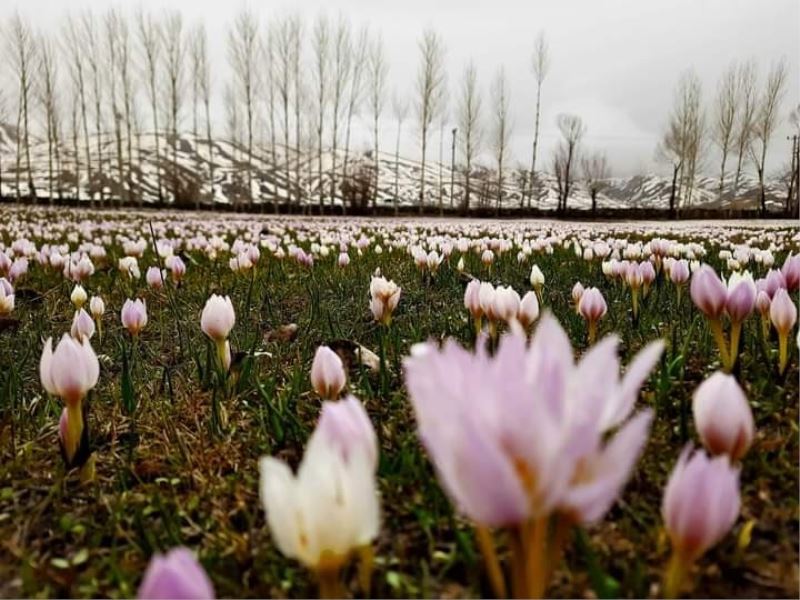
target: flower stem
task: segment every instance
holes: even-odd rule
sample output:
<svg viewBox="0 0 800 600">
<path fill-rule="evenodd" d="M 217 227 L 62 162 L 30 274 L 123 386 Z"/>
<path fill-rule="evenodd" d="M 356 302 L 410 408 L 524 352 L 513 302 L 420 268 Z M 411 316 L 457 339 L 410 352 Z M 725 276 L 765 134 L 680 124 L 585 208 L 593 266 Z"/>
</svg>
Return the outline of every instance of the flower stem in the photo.
<svg viewBox="0 0 800 600">
<path fill-rule="evenodd" d="M 494 595 L 498 598 L 506 598 L 508 595 L 505 580 L 500 566 L 492 536 L 488 529 L 482 525 L 476 525 L 476 536 L 485 564 Z"/>
<path fill-rule="evenodd" d="M 344 589 L 339 578 L 339 569 L 332 567 L 326 567 L 318 570 L 317 574 L 319 585 L 319 597 L 323 599 L 338 598 L 342 598 L 345 596 Z"/>
<path fill-rule="evenodd" d="M 714 337 L 720 353 L 721 360 L 723 367 L 726 371 L 730 371 L 730 360 L 727 349 L 727 344 L 724 333 L 722 329 L 722 322 L 718 319 L 711 319 L 709 323 L 710 328 Z"/>
<path fill-rule="evenodd" d="M 664 579 L 664 585 L 663 596 L 670 599 L 677 598 L 680 594 L 682 585 L 689 570 L 690 564 L 683 560 L 678 552 L 673 551 L 666 569 Z"/>
<path fill-rule="evenodd" d="M 788 333 L 779 332 L 779 374 L 783 375 L 785 371 L 788 364 L 788 340 L 789 336 Z"/>
<path fill-rule="evenodd" d="M 733 369 L 737 361 L 739 352 L 740 340 L 742 328 L 742 323 L 734 320 L 731 325 L 730 351 L 729 355 L 730 369 Z"/>
<path fill-rule="evenodd" d="M 526 597 L 531 598 L 543 598 L 547 583 L 546 548 L 548 522 L 546 517 L 538 517 L 529 526 L 525 549 L 526 561 L 526 570 L 529 575 L 528 586 Z"/>
</svg>

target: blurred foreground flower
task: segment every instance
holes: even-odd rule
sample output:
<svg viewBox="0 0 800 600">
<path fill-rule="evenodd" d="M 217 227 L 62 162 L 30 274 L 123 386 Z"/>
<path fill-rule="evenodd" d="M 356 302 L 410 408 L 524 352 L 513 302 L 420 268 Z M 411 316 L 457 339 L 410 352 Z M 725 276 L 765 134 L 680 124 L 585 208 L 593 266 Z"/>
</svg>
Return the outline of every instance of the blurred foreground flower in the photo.
<svg viewBox="0 0 800 600">
<path fill-rule="evenodd" d="M 208 576 L 191 551 L 184 547 L 177 547 L 169 551 L 166 555 L 156 554 L 152 557 L 139 588 L 137 596 L 140 600 L 211 600 L 215 598 L 214 588 Z"/>
<path fill-rule="evenodd" d="M 569 339 L 553 316 L 543 316 L 528 347 L 522 333 L 510 333 L 501 338 L 497 351 L 491 358 L 480 346 L 473 355 L 450 339 L 441 349 L 431 343 L 417 344 L 405 362 L 405 378 L 418 423 L 419 435 L 436 467 L 439 480 L 458 509 L 476 523 L 478 538 L 496 595 L 507 596 L 507 590 L 488 527 L 508 527 L 513 550 L 513 595 L 520 597 L 542 597 L 570 525 L 599 521 L 616 499 L 644 445 L 651 417 L 649 409 L 629 419 L 641 386 L 663 350 L 661 341 L 651 344 L 634 359 L 622 380 L 619 376 L 618 339 L 609 336 L 575 364 Z M 547 542 L 551 524 L 562 534 Z"/>
<path fill-rule="evenodd" d="M 343 597 L 345 591 L 338 575 L 356 553 L 361 557 L 361 585 L 365 595 L 369 595 L 368 587 L 371 569 L 371 543 L 379 533 L 379 501 L 376 479 L 378 450 L 375 432 L 363 406 L 355 397 L 349 396 L 341 401 L 324 403 L 316 428 L 309 440 L 302 460 L 295 475 L 283 461 L 270 457 L 260 459 L 260 491 L 269 526 L 276 544 L 284 555 L 298 560 L 318 576 L 321 597 Z"/>
</svg>

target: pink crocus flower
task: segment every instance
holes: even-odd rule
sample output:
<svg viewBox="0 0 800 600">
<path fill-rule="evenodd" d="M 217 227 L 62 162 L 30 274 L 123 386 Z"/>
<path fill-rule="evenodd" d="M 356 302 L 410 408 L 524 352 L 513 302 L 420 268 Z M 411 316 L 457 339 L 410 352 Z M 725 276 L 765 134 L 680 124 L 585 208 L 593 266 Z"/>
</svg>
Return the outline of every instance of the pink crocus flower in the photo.
<svg viewBox="0 0 800 600">
<path fill-rule="evenodd" d="M 336 400 L 346 384 L 346 377 L 342 361 L 338 354 L 327 346 L 323 345 L 317 348 L 311 368 L 310 376 L 313 387 L 319 396 L 327 400 Z"/>
<path fill-rule="evenodd" d="M 673 556 L 666 579 L 666 597 L 676 597 L 682 581 L 692 564 L 729 532 L 737 518 L 740 508 L 739 469 L 731 466 L 729 458 L 724 454 L 710 459 L 702 449 L 693 453 L 691 447 L 687 447 L 682 453 L 670 476 L 664 492 L 662 504 L 662 513 L 673 550 Z"/>
<path fill-rule="evenodd" d="M 146 325 L 148 321 L 146 303 L 142 300 L 138 298 L 134 301 L 128 298 L 123 305 L 121 313 L 121 320 L 122 324 L 129 332 L 134 337 L 138 335 Z"/>
<path fill-rule="evenodd" d="M 800 254 L 795 255 L 789 254 L 786 258 L 782 267 L 781 272 L 785 280 L 787 289 L 791 292 L 794 292 L 800 289 Z"/>
<path fill-rule="evenodd" d="M 140 600 L 213 600 L 215 596 L 214 588 L 208 576 L 191 551 L 183 546 L 171 550 L 165 555 L 155 554 L 151 559 L 139 588 L 137 596 Z"/>
<path fill-rule="evenodd" d="M 513 525 L 560 510 L 576 521 L 596 521 L 613 502 L 643 444 L 650 415 L 628 421 L 640 387 L 663 349 L 660 341 L 635 358 L 624 378 L 620 379 L 615 337 L 600 344 L 575 365 L 569 340 L 557 321 L 547 313 L 541 320 L 528 348 L 522 334 L 513 332 L 502 337 L 495 355 L 490 357 L 480 346 L 474 354 L 450 340 L 440 349 L 431 343 L 416 345 L 405 362 L 405 378 L 418 423 L 419 434 L 436 467 L 440 481 L 459 510 L 481 525 L 495 526 Z M 616 435 L 606 441 L 606 432 L 621 425 Z"/>
<path fill-rule="evenodd" d="M 727 454 L 732 461 L 738 461 L 744 456 L 752 443 L 755 432 L 753 416 L 745 394 L 733 376 L 718 371 L 702 383 L 695 392 L 693 398 L 693 413 L 696 428 L 704 446 L 713 454 Z"/>
<path fill-rule="evenodd" d="M 725 284 L 718 276 L 712 267 L 704 264 L 696 271 L 692 275 L 690 286 L 690 294 L 694 303 L 709 319 L 716 320 L 722 316 L 727 300 L 727 289 Z"/>
</svg>

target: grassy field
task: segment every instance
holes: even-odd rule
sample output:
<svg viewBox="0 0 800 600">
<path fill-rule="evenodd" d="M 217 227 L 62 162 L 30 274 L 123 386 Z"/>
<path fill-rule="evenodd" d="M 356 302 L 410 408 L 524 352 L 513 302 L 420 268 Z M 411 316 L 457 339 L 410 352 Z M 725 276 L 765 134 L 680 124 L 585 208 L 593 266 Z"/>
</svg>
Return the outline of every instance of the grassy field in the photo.
<svg viewBox="0 0 800 600">
<path fill-rule="evenodd" d="M 691 255 L 726 275 L 731 271 L 720 251 L 742 247 L 771 251 L 778 269 L 790 251 L 798 252 L 798 228 L 787 225 L 726 223 L 583 225 L 578 223 L 268 218 L 205 214 L 49 212 L 4 209 L 0 241 L 12 259 L 29 254 L 28 271 L 15 282 L 15 309 L 0 321 L 0 596 L 133 596 L 152 553 L 183 544 L 195 551 L 221 597 L 308 597 L 317 594 L 315 579 L 299 564 L 282 556 L 272 541 L 259 497 L 258 458 L 270 454 L 297 465 L 320 412 L 320 400 L 312 390 L 309 373 L 316 348 L 324 343 L 340 351 L 348 368 L 348 391 L 362 401 L 380 439 L 378 477 L 382 514 L 370 594 L 385 597 L 471 597 L 492 595 L 471 523 L 453 509 L 418 438 L 414 415 L 404 383 L 402 361 L 416 342 L 451 337 L 470 347 L 475 343 L 471 317 L 464 307 L 465 286 L 472 277 L 528 292 L 531 267 L 536 263 L 545 276 L 540 309 L 552 312 L 566 330 L 578 356 L 587 350 L 587 330 L 570 297 L 574 283 L 600 288 L 609 307 L 598 334 L 618 334 L 623 365 L 652 339 L 663 338 L 667 349 L 641 391 L 637 405 L 653 407 L 655 415 L 647 446 L 618 502 L 598 525 L 574 530 L 547 593 L 555 597 L 651 597 L 661 595 L 661 574 L 670 554 L 661 514 L 661 497 L 670 471 L 687 441 L 698 443 L 691 412 L 692 391 L 721 365 L 712 334 L 685 287 L 679 299 L 675 286 L 661 273 L 633 319 L 630 289 L 603 274 L 600 257 L 586 260 L 574 251 L 603 241 L 621 254 L 656 237 L 672 241 L 677 256 Z M 696 563 L 686 593 L 699 597 L 797 597 L 798 589 L 798 370 L 796 328 L 790 336 L 788 369 L 778 375 L 775 331 L 764 340 L 757 312 L 745 321 L 736 376 L 751 403 L 757 436 L 741 467 L 742 508 L 732 532 Z M 82 284 L 90 296 L 101 295 L 107 308 L 91 343 L 100 361 L 100 378 L 87 403 L 95 474 L 88 482 L 62 464 L 57 431 L 62 401 L 45 393 L 37 373 L 44 339 L 69 331 L 75 309 L 69 298 L 75 284 L 57 269 L 36 260 L 45 243 L 65 254 L 97 247 L 93 274 Z M 200 312 L 213 293 L 229 295 L 236 311 L 229 393 L 222 394 L 213 373 L 213 346 L 200 329 Z M 403 289 L 390 329 L 381 329 L 369 311 L 369 285 L 376 268 Z M 187 267 L 182 282 L 152 290 L 145 281 L 146 268 L 165 262 L 153 249 L 168 239 Z M 149 320 L 135 342 L 119 321 L 125 299 L 145 298 Z M 416 266 L 409 249 L 416 245 L 441 252 L 449 244 L 453 250 L 434 274 Z M 257 245 L 261 255 L 253 269 L 235 272 L 229 262 L 234 241 Z M 131 278 L 117 267 L 127 242 L 141 240 L 140 278 Z M 386 356 L 385 375 L 357 358 L 354 343 Z M 361 596 L 354 569 L 345 573 L 348 594 Z M 314 257 L 310 267 L 291 257 L 293 244 Z M 768 269 L 754 259 L 741 263 L 759 279 Z M 492 265 L 481 262 L 482 249 L 494 248 Z M 337 266 L 341 243 L 351 263 Z M 498 533 L 498 550 L 504 559 L 508 546 Z"/>
</svg>

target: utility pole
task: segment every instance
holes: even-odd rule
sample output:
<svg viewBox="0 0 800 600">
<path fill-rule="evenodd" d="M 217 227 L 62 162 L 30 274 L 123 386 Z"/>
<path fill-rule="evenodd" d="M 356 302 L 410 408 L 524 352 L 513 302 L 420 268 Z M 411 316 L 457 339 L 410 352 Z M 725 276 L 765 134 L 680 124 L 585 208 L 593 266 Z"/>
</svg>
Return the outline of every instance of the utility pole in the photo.
<svg viewBox="0 0 800 600">
<path fill-rule="evenodd" d="M 452 131 L 451 159 L 451 166 L 450 189 L 450 208 L 453 209 L 454 195 L 454 183 L 455 161 L 456 136 L 457 132 L 457 128 L 453 128 Z"/>
</svg>

